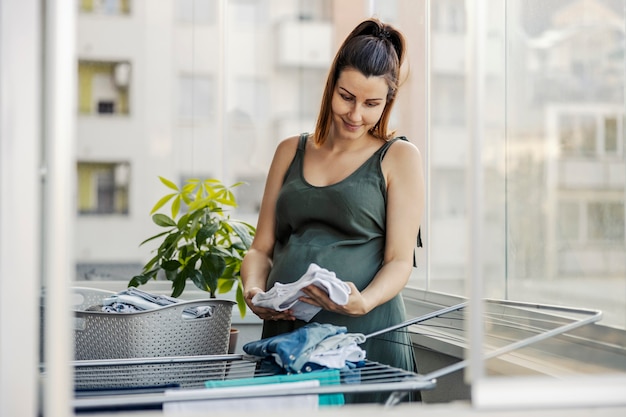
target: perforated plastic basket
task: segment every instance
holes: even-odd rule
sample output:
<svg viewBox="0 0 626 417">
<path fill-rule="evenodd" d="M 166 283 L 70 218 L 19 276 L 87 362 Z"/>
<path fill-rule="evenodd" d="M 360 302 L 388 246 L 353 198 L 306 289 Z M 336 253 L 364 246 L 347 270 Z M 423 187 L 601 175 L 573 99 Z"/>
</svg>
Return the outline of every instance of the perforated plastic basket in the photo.
<svg viewBox="0 0 626 417">
<path fill-rule="evenodd" d="M 75 360 L 138 358 L 173 356 L 217 355 L 227 354 L 232 315 L 232 307 L 235 303 L 228 300 L 207 299 L 182 302 L 147 311 L 127 313 L 110 313 L 98 311 L 84 311 L 89 307 L 102 304 L 102 300 L 114 294 L 113 292 L 79 287 L 75 287 L 71 289 L 76 298 L 74 312 Z M 210 306 L 212 312 L 209 317 L 195 318 L 183 318 L 183 311 L 188 307 Z"/>
</svg>

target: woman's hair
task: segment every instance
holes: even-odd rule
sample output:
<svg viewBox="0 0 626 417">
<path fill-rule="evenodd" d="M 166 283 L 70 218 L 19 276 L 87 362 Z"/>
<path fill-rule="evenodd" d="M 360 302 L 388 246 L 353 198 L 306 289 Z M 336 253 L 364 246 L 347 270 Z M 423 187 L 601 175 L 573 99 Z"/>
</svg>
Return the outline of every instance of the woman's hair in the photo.
<svg viewBox="0 0 626 417">
<path fill-rule="evenodd" d="M 370 131 L 375 137 L 388 140 L 392 134 L 387 131 L 389 119 L 399 85 L 400 68 L 405 57 L 405 42 L 404 37 L 399 31 L 375 18 L 370 18 L 359 24 L 347 37 L 337 52 L 329 72 L 322 98 L 321 106 L 315 130 L 314 137 L 315 144 L 319 146 L 324 143 L 328 135 L 332 119 L 332 112 L 331 103 L 337 81 L 342 71 L 348 68 L 357 70 L 367 77 L 374 76 L 379 76 L 384 78 L 388 86 L 388 90 L 385 107 L 379 120 Z"/>
</svg>

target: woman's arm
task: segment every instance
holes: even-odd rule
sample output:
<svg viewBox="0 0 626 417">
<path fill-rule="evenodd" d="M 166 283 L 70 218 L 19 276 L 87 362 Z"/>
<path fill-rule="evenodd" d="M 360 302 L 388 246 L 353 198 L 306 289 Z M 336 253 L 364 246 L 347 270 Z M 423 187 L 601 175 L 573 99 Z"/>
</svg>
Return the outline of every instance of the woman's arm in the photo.
<svg viewBox="0 0 626 417">
<path fill-rule="evenodd" d="M 352 291 L 348 303 L 343 306 L 333 303 L 323 291 L 313 286 L 308 287 L 304 292 L 310 299 L 301 298 L 301 300 L 321 307 L 327 310 L 352 316 L 364 315 L 376 307 L 388 301 L 402 291 L 409 279 L 413 263 L 413 254 L 424 208 L 424 185 L 423 170 L 420 152 L 413 144 L 405 141 L 397 141 L 389 149 L 383 161 L 383 171 L 387 180 L 386 241 L 383 266 L 369 285 L 360 292 L 350 283 Z"/>
<path fill-rule="evenodd" d="M 272 257 L 275 240 L 275 210 L 277 198 L 282 185 L 285 174 L 295 154 L 299 137 L 292 137 L 282 141 L 277 147 L 268 173 L 257 224 L 256 233 L 250 248 L 243 260 L 241 268 L 241 275 L 243 283 L 245 300 L 251 310 L 262 319 L 291 319 L 291 312 L 277 312 L 270 309 L 256 307 L 251 303 L 252 298 L 256 293 L 265 291 L 268 276 L 272 266 Z"/>
</svg>

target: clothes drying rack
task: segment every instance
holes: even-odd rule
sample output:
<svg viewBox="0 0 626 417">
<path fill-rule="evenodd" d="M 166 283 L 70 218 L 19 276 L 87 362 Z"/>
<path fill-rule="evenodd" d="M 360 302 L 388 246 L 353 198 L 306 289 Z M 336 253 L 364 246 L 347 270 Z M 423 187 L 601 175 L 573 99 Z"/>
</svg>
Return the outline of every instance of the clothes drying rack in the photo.
<svg viewBox="0 0 626 417">
<path fill-rule="evenodd" d="M 205 388 L 205 381 L 222 381 L 276 375 L 271 372 L 263 371 L 259 365 L 263 359 L 253 356 L 236 354 L 232 355 L 218 355 L 79 361 L 73 363 L 75 374 L 75 396 L 73 405 L 76 412 L 112 409 L 128 409 L 157 408 L 170 401 L 192 401 L 224 399 L 224 394 L 218 389 Z M 276 397 L 291 395 L 302 395 L 384 393 L 389 394 L 384 406 L 393 406 L 399 403 L 409 392 L 434 389 L 439 378 L 465 368 L 470 363 L 464 360 L 426 374 L 414 373 L 367 360 L 363 366 L 352 370 L 341 370 L 339 384 L 284 390 L 277 389 L 277 385 L 268 385 L 266 389 L 255 389 L 252 394 L 244 389 L 234 392 L 229 392 L 227 398 Z M 603 314 L 599 311 L 497 300 L 486 300 L 501 317 L 491 319 L 519 329 L 518 313 L 511 314 L 510 308 L 555 313 L 554 319 L 543 320 L 541 325 L 521 325 L 531 336 L 498 347 L 484 355 L 484 359 L 490 359 L 529 345 L 573 330 L 579 327 L 599 321 Z M 431 320 L 463 320 L 462 311 L 468 303 L 464 302 L 426 314 L 365 336 L 369 338 Z M 175 396 L 167 394 L 173 390 L 177 391 Z"/>
</svg>

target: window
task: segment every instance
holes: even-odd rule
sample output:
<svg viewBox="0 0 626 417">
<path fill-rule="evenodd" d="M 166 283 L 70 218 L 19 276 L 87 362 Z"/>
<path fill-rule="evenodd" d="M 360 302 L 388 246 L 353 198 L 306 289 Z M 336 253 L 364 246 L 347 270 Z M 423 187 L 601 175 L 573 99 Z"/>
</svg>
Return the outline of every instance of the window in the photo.
<svg viewBox="0 0 626 417">
<path fill-rule="evenodd" d="M 179 80 L 179 116 L 181 121 L 195 123 L 205 123 L 215 117 L 214 111 L 214 98 L 215 92 L 213 80 L 209 76 L 191 75 L 182 75 Z"/>
<path fill-rule="evenodd" d="M 129 193 L 130 167 L 128 163 L 104 163 L 78 162 L 78 213 L 82 215 L 93 215 L 128 214 L 129 210 Z"/>
<path fill-rule="evenodd" d="M 114 15 L 126 15 L 130 14 L 131 0 L 77 0 L 79 4 L 79 10 L 83 13 L 103 14 Z"/>
<path fill-rule="evenodd" d="M 232 0 L 228 3 L 231 10 L 230 16 L 235 27 L 239 26 L 245 28 L 254 28 L 255 26 L 264 25 L 268 22 L 268 15 L 269 5 L 266 0 Z"/>
<path fill-rule="evenodd" d="M 617 154 L 618 150 L 619 150 L 618 146 L 620 135 L 618 123 L 618 120 L 616 116 L 606 116 L 603 121 L 604 121 L 604 152 L 607 154 Z"/>
<path fill-rule="evenodd" d="M 216 19 L 218 2 L 213 0 L 176 0 L 177 12 L 178 19 L 183 22 L 197 24 L 214 24 Z"/>
<path fill-rule="evenodd" d="M 581 214 L 581 204 L 576 202 L 564 201 L 559 204 L 558 228 L 559 238 L 564 241 L 578 241 L 581 237 L 580 233 L 582 217 Z"/>
<path fill-rule="evenodd" d="M 78 98 L 79 114 L 84 115 L 129 115 L 130 66 L 129 62 L 78 61 Z"/>
<path fill-rule="evenodd" d="M 624 202 L 606 200 L 601 197 L 593 197 L 593 194 L 584 194 L 587 198 L 592 197 L 591 201 L 583 199 L 579 201 L 567 200 L 560 203 L 558 217 L 559 238 L 564 242 L 584 244 L 599 244 L 624 243 Z"/>
<path fill-rule="evenodd" d="M 432 30 L 436 32 L 449 33 L 464 33 L 466 21 L 464 0 L 439 0 L 431 2 Z"/>
<path fill-rule="evenodd" d="M 588 234 L 590 241 L 603 242 L 611 242 L 624 243 L 624 206 L 623 202 L 591 202 L 588 207 L 588 217 L 587 222 L 589 226 Z"/>
<path fill-rule="evenodd" d="M 563 157 L 579 157 L 594 158 L 600 156 L 619 156 L 622 149 L 622 143 L 619 139 L 622 131 L 621 109 L 618 116 L 610 110 L 606 110 L 602 107 L 607 107 L 608 103 L 599 103 L 594 109 L 587 106 L 578 106 L 578 110 L 572 104 L 562 108 L 559 118 L 559 135 L 561 152 Z"/>
<path fill-rule="evenodd" d="M 591 156 L 596 154 L 596 148 L 597 128 L 595 118 L 591 115 L 580 114 L 578 115 L 563 115 L 560 120 L 561 124 L 560 134 L 561 144 L 561 148 L 564 155 L 568 155 Z"/>
</svg>

